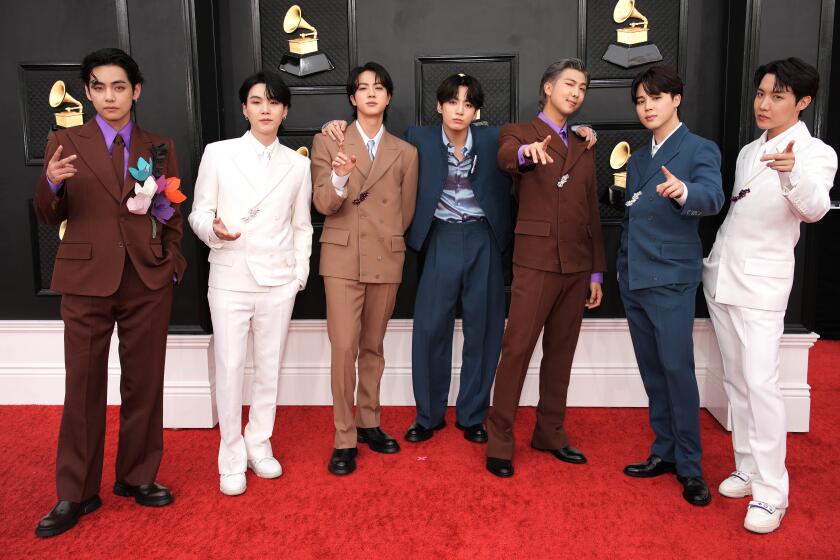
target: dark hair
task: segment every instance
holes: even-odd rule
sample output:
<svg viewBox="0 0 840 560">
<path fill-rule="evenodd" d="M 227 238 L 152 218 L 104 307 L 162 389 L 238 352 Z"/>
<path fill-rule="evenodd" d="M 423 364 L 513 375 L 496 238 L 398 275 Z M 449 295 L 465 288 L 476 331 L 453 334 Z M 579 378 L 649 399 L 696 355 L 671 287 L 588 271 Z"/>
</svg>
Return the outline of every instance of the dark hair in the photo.
<svg viewBox="0 0 840 560">
<path fill-rule="evenodd" d="M 652 66 L 641 72 L 634 79 L 630 88 L 631 102 L 636 103 L 638 87 L 641 85 L 645 92 L 650 95 L 668 94 L 673 97 L 677 95 L 683 96 L 684 83 L 675 70 L 668 66 L 662 65 Z"/>
<path fill-rule="evenodd" d="M 374 73 L 376 77 L 376 82 L 384 86 L 389 96 L 393 96 L 393 82 L 387 70 L 377 62 L 368 61 L 364 65 L 353 68 L 349 73 L 346 88 L 348 99 L 354 95 L 358 88 L 358 80 L 361 74 L 366 71 L 370 71 Z M 357 108 L 351 104 L 353 113 L 353 119 L 357 119 Z M 386 106 L 383 117 L 383 121 L 387 120 L 388 106 Z"/>
<path fill-rule="evenodd" d="M 265 84 L 266 96 L 268 99 L 277 101 L 283 104 L 286 108 L 291 108 L 291 92 L 279 74 L 269 71 L 260 71 L 246 78 L 239 89 L 239 99 L 242 104 L 246 104 L 249 92 L 254 85 L 261 84 Z"/>
<path fill-rule="evenodd" d="M 774 92 L 782 92 L 790 89 L 794 94 L 797 102 L 807 96 L 815 99 L 819 86 L 819 75 L 816 68 L 800 59 L 791 57 L 783 60 L 776 60 L 763 65 L 756 70 L 754 78 L 754 85 L 757 89 L 766 74 L 775 75 Z"/>
<path fill-rule="evenodd" d="M 547 83 L 553 84 L 559 77 L 562 72 L 567 69 L 573 69 L 581 72 L 585 75 L 588 85 L 590 78 L 588 71 L 583 61 L 576 58 L 565 58 L 551 64 L 545 71 L 541 79 L 539 90 L 539 103 L 540 109 L 544 109 L 547 99 L 543 86 Z"/>
<path fill-rule="evenodd" d="M 115 48 L 104 48 L 93 52 L 85 56 L 81 65 L 80 76 L 83 84 L 88 87 L 93 69 L 99 66 L 114 65 L 118 66 L 124 70 L 132 87 L 144 83 L 144 78 L 135 60 L 122 50 Z"/>
<path fill-rule="evenodd" d="M 477 110 L 481 108 L 484 102 L 484 94 L 480 82 L 475 78 L 469 75 L 461 74 L 455 74 L 444 79 L 439 86 L 436 94 L 438 103 L 442 104 L 448 101 L 458 98 L 459 89 L 462 85 L 467 88 L 466 96 L 466 100 L 472 104 Z"/>
</svg>

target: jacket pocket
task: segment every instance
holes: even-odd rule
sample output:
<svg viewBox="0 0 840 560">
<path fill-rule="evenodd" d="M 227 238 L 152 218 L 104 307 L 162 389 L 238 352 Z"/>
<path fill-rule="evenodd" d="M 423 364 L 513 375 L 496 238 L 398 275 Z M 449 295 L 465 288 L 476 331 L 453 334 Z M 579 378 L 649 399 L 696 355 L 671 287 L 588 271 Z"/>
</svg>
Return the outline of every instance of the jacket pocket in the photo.
<svg viewBox="0 0 840 560">
<path fill-rule="evenodd" d="M 549 236 L 551 227 L 549 222 L 520 220 L 516 224 L 514 232 L 515 234 L 539 236 L 541 237 L 545 237 Z"/>
<path fill-rule="evenodd" d="M 82 260 L 91 259 L 92 255 L 92 248 L 90 243 L 84 243 L 62 242 L 59 246 L 56 256 L 56 258 L 65 259 L 71 259 Z"/>
<path fill-rule="evenodd" d="M 661 256 L 666 259 L 686 260 L 695 259 L 702 259 L 702 248 L 700 244 L 690 243 L 663 243 L 661 246 Z"/>
<path fill-rule="evenodd" d="M 211 263 L 223 266 L 233 266 L 233 254 L 227 251 L 211 250 L 208 256 L 208 261 Z"/>
<path fill-rule="evenodd" d="M 746 259 L 744 269 L 744 273 L 749 275 L 776 278 L 792 278 L 794 271 L 795 261 L 778 261 L 754 259 Z"/>
<path fill-rule="evenodd" d="M 324 229 L 320 238 L 320 243 L 329 243 L 343 246 L 347 246 L 349 242 L 350 231 L 348 230 L 333 228 L 324 228 Z"/>
<path fill-rule="evenodd" d="M 391 243 L 391 248 L 392 252 L 406 252 L 406 246 L 405 241 L 403 236 L 392 236 Z"/>
</svg>

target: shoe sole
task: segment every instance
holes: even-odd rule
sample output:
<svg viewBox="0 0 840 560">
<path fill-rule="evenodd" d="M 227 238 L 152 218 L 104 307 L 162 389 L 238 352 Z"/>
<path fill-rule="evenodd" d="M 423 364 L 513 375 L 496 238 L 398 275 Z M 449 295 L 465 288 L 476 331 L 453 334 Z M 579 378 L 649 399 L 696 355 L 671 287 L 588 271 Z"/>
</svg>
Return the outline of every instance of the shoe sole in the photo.
<svg viewBox="0 0 840 560">
<path fill-rule="evenodd" d="M 365 444 L 373 451 L 378 453 L 387 454 L 391 454 L 399 452 L 400 448 L 394 439 L 394 446 L 381 446 L 371 441 L 365 436 L 357 435 L 357 442 Z"/>
<path fill-rule="evenodd" d="M 123 485 L 119 483 L 115 483 L 113 492 L 116 496 L 125 497 L 133 497 L 136 503 L 139 505 L 147 507 L 163 507 L 169 505 L 174 502 L 174 497 L 172 496 L 147 500 L 133 494 Z"/>
<path fill-rule="evenodd" d="M 504 474 L 493 470 L 486 466 L 486 470 L 495 476 L 501 478 L 509 478 L 514 476 L 514 472 L 512 469 L 510 473 L 506 473 Z"/>
<path fill-rule="evenodd" d="M 341 469 L 341 470 L 333 468 L 332 464 L 328 464 L 328 471 L 333 474 L 337 476 L 345 476 L 353 473 L 356 468 L 355 463 L 351 468 L 345 469 Z"/>
<path fill-rule="evenodd" d="M 445 421 L 434 427 L 429 431 L 427 436 L 421 438 L 415 437 L 410 438 L 407 436 L 404 437 L 405 440 L 412 443 L 418 443 L 429 440 L 433 437 L 434 433 L 441 430 L 446 427 Z"/>
<path fill-rule="evenodd" d="M 224 495 L 233 497 L 234 496 L 238 496 L 244 494 L 247 488 L 248 487 L 244 487 L 240 490 L 234 492 L 226 491 L 220 487 L 220 492 Z"/>
<path fill-rule="evenodd" d="M 274 479 L 280 477 L 283 473 L 282 469 L 277 473 L 262 473 L 258 471 L 254 468 L 248 464 L 248 469 L 252 471 L 257 477 L 265 479 Z"/>
<path fill-rule="evenodd" d="M 102 504 L 101 499 L 97 498 L 94 498 L 83 504 L 81 513 L 77 519 L 71 524 L 62 528 L 50 529 L 42 529 L 36 526 L 35 535 L 41 538 L 47 538 L 60 535 L 76 526 L 81 517 L 90 513 L 98 509 Z"/>
<path fill-rule="evenodd" d="M 464 435 L 464 439 L 473 443 L 482 444 L 487 443 L 489 438 L 486 436 L 476 438 L 474 437 L 470 437 L 463 426 L 457 423 L 454 425 L 457 429 L 462 431 Z"/>
<path fill-rule="evenodd" d="M 729 498 L 742 498 L 747 497 L 752 495 L 751 489 L 746 491 L 738 492 L 728 492 L 718 488 L 718 493 L 723 496 Z"/>
<path fill-rule="evenodd" d="M 531 448 L 538 451 L 550 454 L 558 460 L 570 464 L 585 464 L 589 461 L 584 457 L 583 460 L 572 460 L 561 458 L 554 454 L 551 450 L 543 449 L 531 445 Z"/>
<path fill-rule="evenodd" d="M 773 526 L 763 526 L 749 525 L 745 520 L 744 524 L 744 528 L 748 531 L 758 534 L 765 534 L 772 533 L 780 527 L 784 514 L 782 514 L 777 525 Z"/>
<path fill-rule="evenodd" d="M 671 468 L 666 468 L 666 470 L 663 470 L 654 474 L 644 473 L 636 473 L 629 471 L 625 468 L 622 472 L 627 476 L 635 478 L 653 478 L 661 476 L 668 474 L 676 475 L 676 467 Z"/>
</svg>

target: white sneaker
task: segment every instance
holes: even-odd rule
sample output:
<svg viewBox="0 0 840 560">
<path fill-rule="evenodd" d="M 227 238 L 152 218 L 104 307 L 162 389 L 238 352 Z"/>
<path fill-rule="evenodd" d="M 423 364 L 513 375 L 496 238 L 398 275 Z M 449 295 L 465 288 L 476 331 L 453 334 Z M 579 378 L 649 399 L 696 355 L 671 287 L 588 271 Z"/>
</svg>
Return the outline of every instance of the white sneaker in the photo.
<svg viewBox="0 0 840 560">
<path fill-rule="evenodd" d="M 276 478 L 282 475 L 282 467 L 278 461 L 273 457 L 269 456 L 258 460 L 248 460 L 247 465 L 258 477 L 265 478 Z"/>
<path fill-rule="evenodd" d="M 224 474 L 220 475 L 220 491 L 224 494 L 230 496 L 242 495 L 246 489 L 246 478 L 244 473 L 237 473 L 235 474 Z"/>
<path fill-rule="evenodd" d="M 718 490 L 721 495 L 731 498 L 740 498 L 752 495 L 751 486 L 753 475 L 736 470 L 720 484 Z"/>
<path fill-rule="evenodd" d="M 764 502 L 756 501 L 750 501 L 744 523 L 744 527 L 751 532 L 763 534 L 772 532 L 779 528 L 782 518 L 785 514 L 786 509 L 778 508 Z"/>
</svg>

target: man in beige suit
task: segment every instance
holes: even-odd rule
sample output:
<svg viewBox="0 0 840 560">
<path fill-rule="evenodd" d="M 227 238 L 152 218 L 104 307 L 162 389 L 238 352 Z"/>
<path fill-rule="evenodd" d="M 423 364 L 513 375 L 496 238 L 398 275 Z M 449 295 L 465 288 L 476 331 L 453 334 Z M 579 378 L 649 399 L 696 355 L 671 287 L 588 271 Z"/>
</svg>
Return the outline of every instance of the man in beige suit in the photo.
<svg viewBox="0 0 840 560">
<path fill-rule="evenodd" d="M 388 320 L 393 312 L 397 290 L 401 281 L 405 252 L 404 234 L 414 214 L 418 172 L 417 149 L 385 131 L 384 121 L 393 90 L 393 83 L 387 71 L 377 63 L 369 62 L 352 70 L 348 78 L 347 92 L 356 120 L 349 128 L 341 146 L 324 136 L 315 136 L 312 157 L 313 198 L 316 209 L 327 217 L 321 237 L 320 273 L 325 279 L 328 333 L 331 344 L 331 371 L 336 433 L 334 450 L 327 468 L 335 475 L 346 475 L 355 471 L 356 442 L 367 443 L 372 450 L 381 453 L 399 452 L 398 443 L 380 428 L 379 386 L 384 367 L 383 342 Z M 353 412 L 357 358 L 360 365 L 356 416 Z"/>
</svg>

